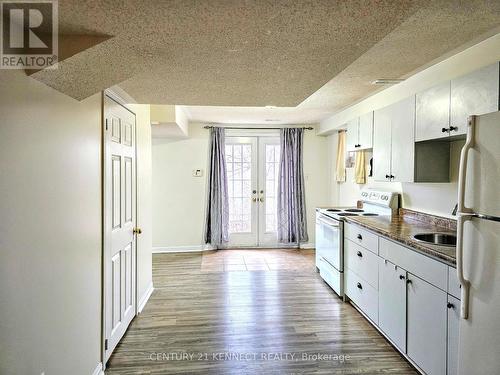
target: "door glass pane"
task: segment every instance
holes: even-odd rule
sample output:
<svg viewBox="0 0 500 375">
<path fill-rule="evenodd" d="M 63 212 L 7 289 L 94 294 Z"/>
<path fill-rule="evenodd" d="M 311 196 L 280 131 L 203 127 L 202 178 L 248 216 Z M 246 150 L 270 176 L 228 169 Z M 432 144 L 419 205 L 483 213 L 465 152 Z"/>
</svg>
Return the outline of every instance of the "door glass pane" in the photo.
<svg viewBox="0 0 500 375">
<path fill-rule="evenodd" d="M 251 225 L 252 219 L 251 214 L 251 201 L 252 197 L 251 184 L 252 167 L 251 158 L 252 144 L 227 144 L 225 149 L 226 153 L 226 162 L 228 174 L 229 215 L 229 233 L 248 233 L 252 231 Z"/>
<path fill-rule="evenodd" d="M 266 144 L 265 151 L 265 158 L 266 162 L 265 166 L 266 170 L 266 180 L 265 184 L 266 188 L 265 193 L 265 232 L 277 232 L 277 199 L 276 201 L 277 194 L 280 151 L 280 146 L 273 144 Z"/>
</svg>

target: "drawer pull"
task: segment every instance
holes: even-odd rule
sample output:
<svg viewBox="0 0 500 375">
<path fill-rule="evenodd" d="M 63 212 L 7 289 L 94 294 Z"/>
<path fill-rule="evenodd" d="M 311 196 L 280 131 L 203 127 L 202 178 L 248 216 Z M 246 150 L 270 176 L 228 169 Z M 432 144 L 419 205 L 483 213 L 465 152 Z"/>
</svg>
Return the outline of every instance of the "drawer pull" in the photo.
<svg viewBox="0 0 500 375">
<path fill-rule="evenodd" d="M 455 307 L 453 303 L 448 302 L 447 304 L 447 308 L 450 309 L 454 309 Z"/>
<path fill-rule="evenodd" d="M 362 240 L 362 238 L 363 238 L 361 234 L 358 234 L 357 237 L 357 239 Z"/>
<path fill-rule="evenodd" d="M 358 282 L 357 284 L 357 288 L 361 290 L 362 290 L 362 286 L 361 283 Z"/>
<path fill-rule="evenodd" d="M 405 280 L 405 276 L 404 275 L 400 275 L 399 277 L 401 280 Z"/>
<path fill-rule="evenodd" d="M 362 258 L 363 256 L 363 255 L 360 250 L 359 252 L 358 250 L 357 255 L 358 257 Z"/>
</svg>

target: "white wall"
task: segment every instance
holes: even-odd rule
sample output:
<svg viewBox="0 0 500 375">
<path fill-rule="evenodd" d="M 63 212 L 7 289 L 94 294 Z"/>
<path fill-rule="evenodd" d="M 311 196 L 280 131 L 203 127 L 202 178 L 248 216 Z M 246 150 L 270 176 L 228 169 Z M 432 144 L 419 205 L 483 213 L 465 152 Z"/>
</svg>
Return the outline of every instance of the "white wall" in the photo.
<svg viewBox="0 0 500 375">
<path fill-rule="evenodd" d="M 101 160 L 101 93 L 80 102 L 72 99 L 27 76 L 21 71 L 0 71 L 0 286 L 0 374 L 61 374 L 91 375 L 101 360 L 101 259 L 102 255 Z M 148 106 L 136 106 L 132 109 L 137 112 L 138 178 L 138 221 L 144 231 L 138 242 L 138 292 L 140 296 L 151 282 L 151 138 Z"/>
<path fill-rule="evenodd" d="M 346 182 L 340 183 L 334 181 L 336 165 L 335 166 L 338 137 L 338 133 L 328 136 L 329 153 L 332 161 L 329 168 L 330 172 L 330 204 L 336 206 L 346 206 L 355 205 L 356 201 L 360 198 L 360 190 L 366 188 L 371 188 L 397 192 L 401 194 L 401 203 L 402 207 L 437 215 L 451 217 L 451 213 L 457 201 L 458 175 L 458 170 L 460 151 L 465 141 L 455 141 L 450 143 L 451 150 L 450 171 L 450 183 L 409 183 L 387 182 L 376 182 L 370 177 L 365 185 L 361 185 L 354 183 L 354 168 L 348 168 L 346 171 Z M 372 153 L 367 153 L 367 168 L 369 168 L 369 160 Z"/>
<path fill-rule="evenodd" d="M 152 193 L 152 145 L 150 115 L 150 105 L 145 105 L 135 104 L 128 107 L 136 114 L 137 134 L 137 226 L 142 229 L 142 234 L 137 237 L 137 293 L 139 301 L 146 296 L 152 286 Z"/>
<path fill-rule="evenodd" d="M 192 248 L 198 248 L 202 245 L 204 220 L 208 147 L 208 130 L 202 128 L 202 124 L 195 123 L 189 125 L 189 138 L 180 140 L 164 139 L 153 139 L 153 247 L 178 249 L 183 247 Z M 308 216 L 308 230 L 310 238 L 310 242 L 314 242 L 314 208 L 328 203 L 328 179 L 327 138 L 316 136 L 314 131 L 307 131 L 304 141 L 304 167 L 306 195 L 306 201 Z M 204 168 L 205 174 L 202 178 L 192 177 L 192 169 Z"/>
<path fill-rule="evenodd" d="M 0 71 L 0 286 L 0 374 L 40 374 L 43 370 L 47 374 L 92 374 L 100 360 L 101 308 L 101 96 L 96 94 L 80 103 L 28 77 L 21 71 Z"/>
<path fill-rule="evenodd" d="M 424 90 L 442 82 L 461 76 L 485 66 L 490 65 L 500 60 L 500 33 L 489 38 L 418 73 L 411 76 L 403 82 L 388 88 L 373 95 L 339 112 L 327 119 L 321 122 L 320 130 L 321 134 L 329 134 L 334 130 L 344 126 L 346 122 L 356 117 L 364 114 L 372 110 L 376 110 L 397 102 L 409 96 Z"/>
</svg>

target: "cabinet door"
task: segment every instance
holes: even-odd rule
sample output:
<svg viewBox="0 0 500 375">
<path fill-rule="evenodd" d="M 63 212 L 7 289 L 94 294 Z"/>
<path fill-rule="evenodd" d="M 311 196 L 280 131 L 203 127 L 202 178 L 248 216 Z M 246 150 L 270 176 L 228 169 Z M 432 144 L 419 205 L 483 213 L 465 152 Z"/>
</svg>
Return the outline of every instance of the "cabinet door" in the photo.
<svg viewBox="0 0 500 375">
<path fill-rule="evenodd" d="M 451 135 L 465 134 L 466 130 L 467 118 L 471 115 L 479 115 L 496 111 L 498 110 L 499 102 L 499 63 L 493 64 L 451 81 L 451 116 L 450 125 L 459 128 L 450 132 Z"/>
<path fill-rule="evenodd" d="M 354 147 L 359 144 L 359 118 L 354 118 L 356 119 L 350 120 L 347 124 L 346 145 L 347 152 L 348 151 L 355 151 L 359 149 L 360 148 Z"/>
<path fill-rule="evenodd" d="M 389 181 L 388 177 L 391 173 L 391 116 L 392 106 L 388 106 L 374 112 L 374 125 L 373 148 L 373 176 L 376 181 Z"/>
<path fill-rule="evenodd" d="M 406 352 L 406 271 L 390 262 L 379 257 L 379 327 L 403 353 Z"/>
<path fill-rule="evenodd" d="M 458 354 L 459 336 L 460 314 L 460 300 L 448 294 L 448 334 L 447 357 L 447 375 L 454 375 L 458 374 Z"/>
<path fill-rule="evenodd" d="M 438 288 L 417 277 L 412 274 L 408 273 L 407 296 L 407 355 L 428 375 L 442 375 L 446 373 L 447 347 L 447 294 Z"/>
<path fill-rule="evenodd" d="M 391 159 L 391 174 L 394 176 L 392 181 L 405 182 L 414 182 L 414 176 L 415 139 L 415 94 L 393 105 L 392 116 L 392 120 Z"/>
<path fill-rule="evenodd" d="M 450 120 L 450 80 L 431 88 L 416 95 L 416 141 L 420 141 L 445 137 L 450 133 L 441 131 L 444 128 L 448 129 Z"/>
<path fill-rule="evenodd" d="M 359 117 L 359 143 L 360 147 L 357 149 L 368 149 L 372 148 L 373 144 L 373 111 L 372 111 Z"/>
</svg>

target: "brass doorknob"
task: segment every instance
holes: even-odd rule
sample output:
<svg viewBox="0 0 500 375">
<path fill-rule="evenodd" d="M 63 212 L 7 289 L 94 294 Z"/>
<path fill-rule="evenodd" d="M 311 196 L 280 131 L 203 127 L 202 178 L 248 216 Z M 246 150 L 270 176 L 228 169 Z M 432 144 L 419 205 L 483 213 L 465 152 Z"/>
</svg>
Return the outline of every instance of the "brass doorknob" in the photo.
<svg viewBox="0 0 500 375">
<path fill-rule="evenodd" d="M 137 227 L 133 229 L 133 233 L 136 234 L 140 234 L 142 233 L 142 229 L 138 227 Z"/>
</svg>

